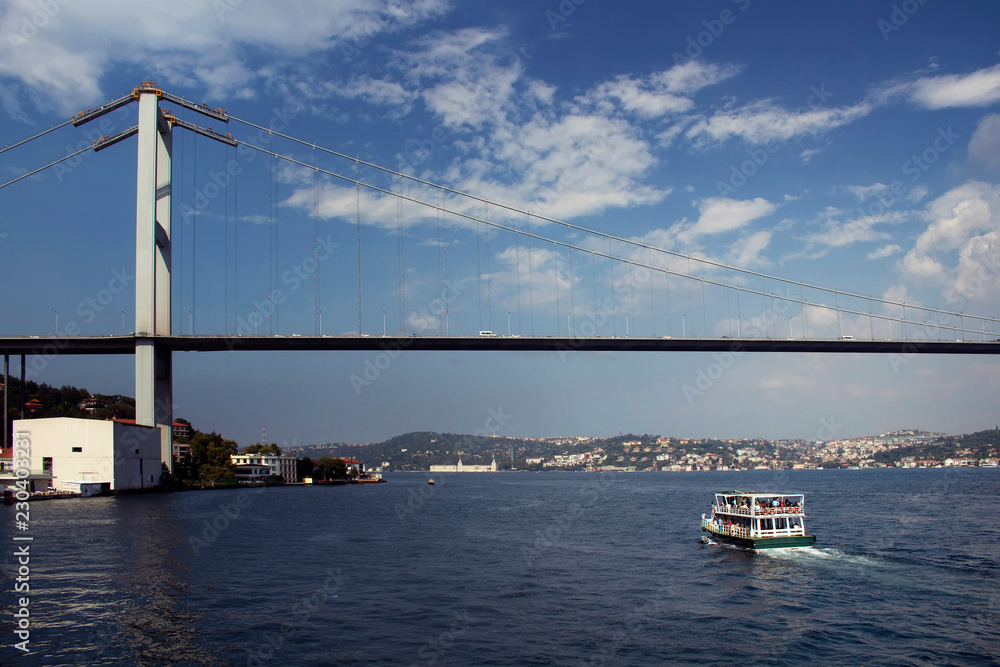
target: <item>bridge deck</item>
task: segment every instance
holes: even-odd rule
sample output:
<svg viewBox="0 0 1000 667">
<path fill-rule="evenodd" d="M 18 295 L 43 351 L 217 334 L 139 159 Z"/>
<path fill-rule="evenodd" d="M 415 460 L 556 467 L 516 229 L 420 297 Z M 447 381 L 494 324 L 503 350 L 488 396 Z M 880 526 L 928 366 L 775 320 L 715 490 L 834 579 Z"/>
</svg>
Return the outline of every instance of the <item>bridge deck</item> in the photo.
<svg viewBox="0 0 1000 667">
<path fill-rule="evenodd" d="M 495 337 L 464 336 L 392 336 L 342 335 L 306 336 L 302 335 L 240 336 L 179 335 L 151 337 L 127 336 L 61 337 L 0 337 L 0 352 L 18 355 L 93 354 L 134 354 L 137 342 L 151 342 L 174 351 L 216 352 L 221 351 L 347 350 L 378 351 L 390 349 L 437 351 L 484 351 L 488 350 L 527 351 L 651 351 L 857 353 L 1000 354 L 1000 342 L 915 340 L 834 340 L 695 338 L 651 338 L 629 337 L 595 338 L 499 336 Z"/>
</svg>

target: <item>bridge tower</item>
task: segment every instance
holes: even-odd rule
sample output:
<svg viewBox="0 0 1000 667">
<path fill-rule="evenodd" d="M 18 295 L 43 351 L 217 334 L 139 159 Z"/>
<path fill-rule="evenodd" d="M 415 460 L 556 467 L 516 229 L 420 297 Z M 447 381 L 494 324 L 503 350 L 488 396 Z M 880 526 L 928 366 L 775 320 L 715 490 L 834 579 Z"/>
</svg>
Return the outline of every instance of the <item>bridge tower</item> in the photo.
<svg viewBox="0 0 1000 667">
<path fill-rule="evenodd" d="M 136 90 L 139 104 L 138 120 L 137 192 L 136 203 L 135 374 L 136 424 L 150 426 L 164 424 L 170 429 L 173 420 L 172 405 L 172 352 L 164 346 L 157 344 L 156 337 L 171 335 L 171 182 L 172 126 L 160 109 L 158 90 L 145 86 Z"/>
<path fill-rule="evenodd" d="M 79 126 L 135 101 L 139 101 L 138 124 L 116 135 L 103 137 L 94 143 L 94 151 L 102 150 L 133 135 L 138 134 L 136 197 L 136 216 L 135 369 L 136 423 L 147 426 L 166 425 L 169 430 L 172 424 L 172 352 L 156 339 L 171 336 L 171 193 L 172 128 L 178 126 L 234 147 L 238 143 L 229 135 L 220 134 L 181 119 L 160 108 L 159 100 L 163 99 L 225 123 L 229 116 L 224 110 L 193 103 L 159 89 L 154 82 L 145 81 L 130 94 L 94 109 L 86 109 L 73 117 L 73 126 Z"/>
<path fill-rule="evenodd" d="M 94 142 L 94 151 L 102 150 L 136 134 L 138 135 L 136 197 L 135 377 L 136 423 L 145 426 L 166 425 L 168 435 L 172 433 L 173 410 L 172 379 L 172 351 L 160 339 L 171 336 L 171 191 L 172 131 L 175 125 L 235 147 L 237 143 L 230 135 L 217 133 L 181 119 L 160 108 L 159 101 L 163 99 L 222 122 L 228 123 L 228 114 L 222 109 L 194 103 L 161 90 L 153 82 L 145 81 L 130 94 L 94 109 L 86 109 L 73 117 L 73 126 L 79 126 L 135 101 L 139 103 L 138 124 L 112 136 L 106 136 Z M 164 444 L 164 461 L 172 461 L 168 439 Z"/>
</svg>

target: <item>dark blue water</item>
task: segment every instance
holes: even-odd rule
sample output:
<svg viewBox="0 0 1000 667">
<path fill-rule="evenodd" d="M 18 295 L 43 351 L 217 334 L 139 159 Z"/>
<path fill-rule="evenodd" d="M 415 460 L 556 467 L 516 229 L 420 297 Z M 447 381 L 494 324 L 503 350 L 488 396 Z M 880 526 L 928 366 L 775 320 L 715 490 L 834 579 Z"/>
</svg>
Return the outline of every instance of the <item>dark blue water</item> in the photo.
<svg viewBox="0 0 1000 667">
<path fill-rule="evenodd" d="M 427 486 L 425 474 L 390 474 L 388 484 L 344 487 L 296 487 L 51 501 L 31 505 L 31 651 L 26 657 L 13 650 L 11 556 L 4 556 L 3 654 L 8 663 L 25 665 L 138 664 L 289 665 L 293 664 L 478 665 L 981 665 L 1000 663 L 1000 469 L 943 469 L 644 474 L 435 474 L 436 486 Z M 818 536 L 816 549 L 755 554 L 700 541 L 699 520 L 717 490 L 734 487 L 806 493 L 808 530 Z M 5 554 L 12 553 L 13 508 L 2 508 L 0 532 Z"/>
</svg>

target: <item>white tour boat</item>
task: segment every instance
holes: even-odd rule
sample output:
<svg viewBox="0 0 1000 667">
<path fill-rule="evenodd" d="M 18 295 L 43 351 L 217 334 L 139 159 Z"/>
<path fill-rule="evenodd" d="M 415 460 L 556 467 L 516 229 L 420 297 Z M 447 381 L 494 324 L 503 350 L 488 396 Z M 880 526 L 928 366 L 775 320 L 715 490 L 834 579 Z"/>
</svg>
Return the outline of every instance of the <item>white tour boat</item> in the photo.
<svg viewBox="0 0 1000 667">
<path fill-rule="evenodd" d="M 715 494 L 715 500 L 710 516 L 702 515 L 701 527 L 719 541 L 731 543 L 743 548 L 758 550 L 771 548 L 812 547 L 816 536 L 806 534 L 804 526 L 804 494 L 791 494 L 737 491 L 720 491 Z"/>
</svg>

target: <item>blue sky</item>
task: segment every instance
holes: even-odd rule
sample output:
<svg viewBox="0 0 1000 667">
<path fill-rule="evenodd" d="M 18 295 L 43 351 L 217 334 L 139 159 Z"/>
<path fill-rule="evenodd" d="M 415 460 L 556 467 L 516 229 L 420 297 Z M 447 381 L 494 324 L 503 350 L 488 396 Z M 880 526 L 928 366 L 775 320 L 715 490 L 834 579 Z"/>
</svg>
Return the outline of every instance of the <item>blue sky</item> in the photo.
<svg viewBox="0 0 1000 667">
<path fill-rule="evenodd" d="M 1000 11 L 994 3 L 890 2 L 792 3 L 734 2 L 448 2 L 444 0 L 265 3 L 231 0 L 142 3 L 14 0 L 0 9 L 0 143 L 8 145 L 129 92 L 143 80 L 306 142 L 297 143 L 233 120 L 228 126 L 180 109 L 177 115 L 330 173 L 319 173 L 247 148 L 239 151 L 177 129 L 174 136 L 173 331 L 215 334 L 246 330 L 258 313 L 258 333 L 340 334 L 358 332 L 358 238 L 361 246 L 361 328 L 364 333 L 472 334 L 487 328 L 502 334 L 654 335 L 899 338 L 905 333 L 878 315 L 907 317 L 911 337 L 978 340 L 998 332 L 991 320 L 939 315 L 912 306 L 991 317 L 1000 313 Z M 996 424 L 1000 371 L 994 358 L 957 356 L 472 353 L 236 353 L 175 355 L 175 414 L 250 445 L 266 423 L 269 440 L 292 444 L 373 441 L 414 429 L 526 436 L 646 432 L 692 436 L 825 438 L 911 428 L 964 433 Z M 72 324 L 88 335 L 133 330 L 135 139 L 91 153 L 0 190 L 0 334 L 49 334 Z M 2 183 L 136 122 L 134 105 L 78 129 L 68 126 L 0 156 Z M 31 359 L 37 381 L 133 394 L 132 358 Z M 312 144 L 534 214 L 529 216 L 394 176 L 308 146 Z M 714 283 L 848 308 L 854 315 L 716 287 Z M 348 183 L 356 175 L 369 184 L 433 204 L 430 208 Z M 563 243 L 558 245 L 475 222 L 477 218 Z M 632 242 L 611 241 L 552 221 L 568 222 Z M 649 273 L 603 257 L 607 254 L 661 270 Z M 795 287 L 798 282 L 836 289 L 837 294 Z M 275 289 L 282 290 L 277 309 L 265 304 Z"/>
</svg>

